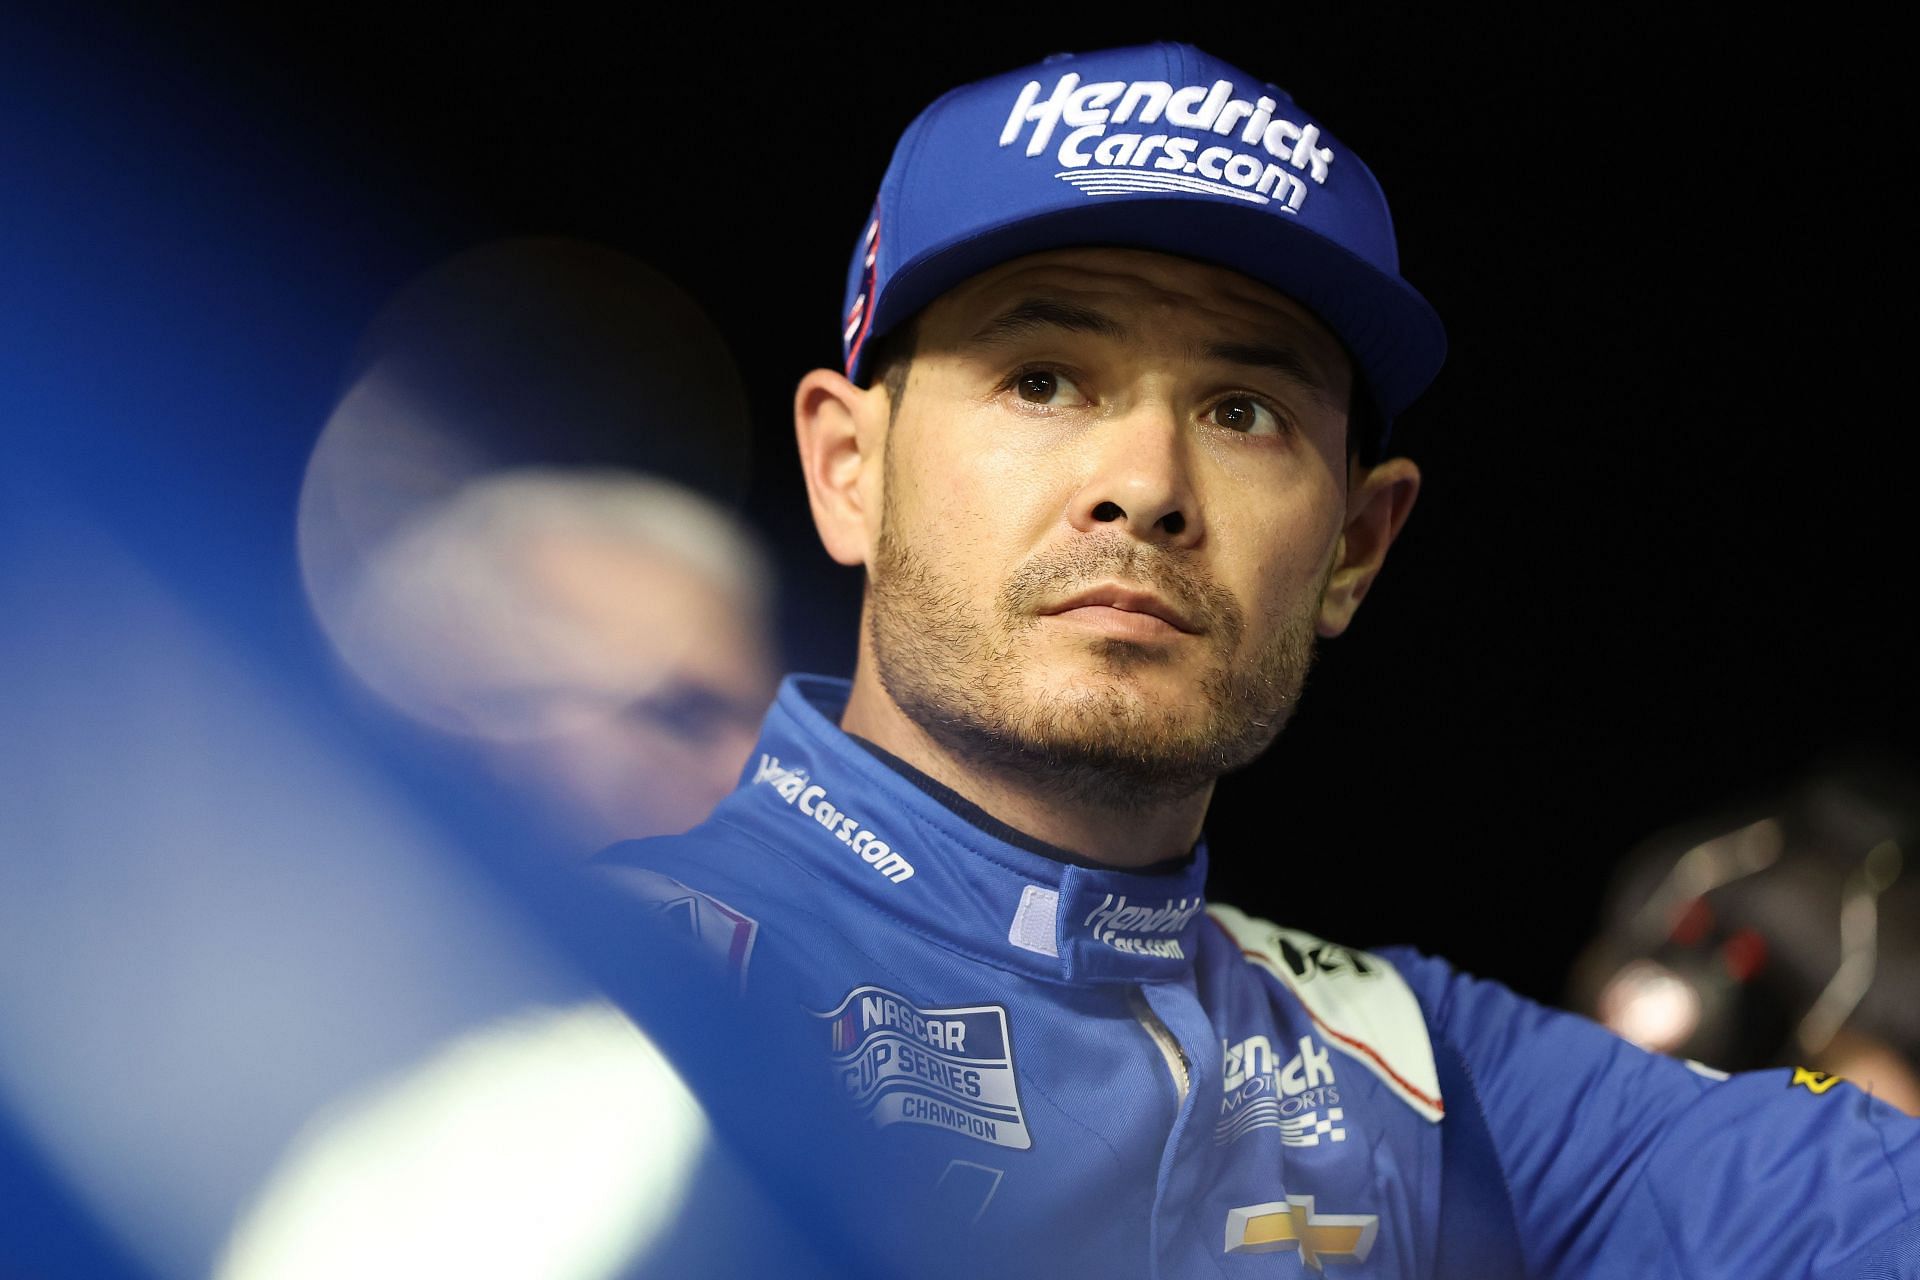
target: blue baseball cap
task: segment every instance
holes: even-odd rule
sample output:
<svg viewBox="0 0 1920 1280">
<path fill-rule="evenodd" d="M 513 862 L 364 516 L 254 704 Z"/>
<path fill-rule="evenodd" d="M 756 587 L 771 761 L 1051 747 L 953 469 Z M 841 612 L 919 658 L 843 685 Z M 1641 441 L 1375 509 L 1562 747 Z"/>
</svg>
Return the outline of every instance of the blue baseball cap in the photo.
<svg viewBox="0 0 1920 1280">
<path fill-rule="evenodd" d="M 912 122 L 898 143 L 850 265 L 843 317 L 843 354 L 848 377 L 865 385 L 871 344 L 961 282 L 1002 262 L 1049 249 L 1096 245 L 1145 248 L 1221 265 L 1274 288 L 1308 308 L 1343 342 L 1382 416 L 1388 423 L 1429 385 L 1444 361 L 1447 337 L 1434 308 L 1401 277 L 1389 206 L 1371 170 L 1283 91 L 1187 44 L 1158 44 L 1049 57 L 1038 64 L 966 85 L 943 95 Z"/>
</svg>

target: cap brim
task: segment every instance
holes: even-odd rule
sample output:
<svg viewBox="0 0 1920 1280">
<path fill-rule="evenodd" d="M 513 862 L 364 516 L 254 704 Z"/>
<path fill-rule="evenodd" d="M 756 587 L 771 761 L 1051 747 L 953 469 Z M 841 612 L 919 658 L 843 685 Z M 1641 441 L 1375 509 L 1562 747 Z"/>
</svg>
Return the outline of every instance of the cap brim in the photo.
<svg viewBox="0 0 1920 1280">
<path fill-rule="evenodd" d="M 1099 201 L 1021 218 L 933 248 L 895 270 L 887 281 L 873 317 L 872 334 L 884 334 L 963 281 L 1004 262 L 1054 248 L 1106 246 L 1149 249 L 1227 267 L 1273 288 L 1308 308 L 1342 341 L 1388 420 L 1400 413 L 1430 384 L 1444 361 L 1447 337 L 1437 313 L 1417 291 L 1314 232 L 1267 208 L 1235 206 L 1215 198 L 1155 194 L 1103 196 Z M 865 370 L 855 367 L 854 378 L 864 380 Z"/>
</svg>

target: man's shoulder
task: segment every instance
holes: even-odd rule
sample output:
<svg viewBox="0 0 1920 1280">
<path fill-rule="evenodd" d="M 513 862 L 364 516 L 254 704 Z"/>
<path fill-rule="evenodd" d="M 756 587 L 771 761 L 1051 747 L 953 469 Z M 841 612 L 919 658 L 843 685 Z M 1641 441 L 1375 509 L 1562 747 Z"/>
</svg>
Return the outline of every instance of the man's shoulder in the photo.
<svg viewBox="0 0 1920 1280">
<path fill-rule="evenodd" d="M 739 863 L 740 845 L 750 843 L 745 837 L 710 822 L 683 834 L 619 842 L 601 851 L 588 862 L 587 873 L 608 890 L 623 897 L 669 932 L 685 935 L 743 985 L 759 938 L 761 908 L 747 885 L 729 871 Z"/>
<path fill-rule="evenodd" d="M 1292 986 L 1326 979 L 1326 985 L 1346 991 L 1365 991 L 1367 980 L 1390 974 L 1398 974 L 1402 958 L 1414 954 L 1397 947 L 1378 953 L 1333 942 L 1312 933 L 1255 916 L 1228 904 L 1209 902 L 1207 913 L 1239 950 L 1244 962 L 1273 970 Z"/>
<path fill-rule="evenodd" d="M 1610 1048 L 1618 1040 L 1584 1018 L 1540 1004 L 1498 982 L 1474 976 L 1445 959 L 1402 944 L 1368 950 L 1331 942 L 1305 931 L 1254 917 L 1227 905 L 1211 904 L 1208 912 L 1238 947 L 1244 960 L 1265 970 L 1294 992 L 1318 1018 L 1419 1018 L 1434 1040 L 1470 1039 L 1475 1031 L 1506 1037 L 1508 1027 L 1524 1025 L 1534 1035 L 1568 1031 Z"/>
<path fill-rule="evenodd" d="M 1333 943 L 1308 932 L 1255 917 L 1229 905 L 1212 903 L 1207 913 L 1237 951 L 1241 962 L 1266 975 L 1292 995 L 1327 1039 L 1367 1067 L 1407 1104 L 1430 1121 L 1439 1121 L 1445 1110 L 1436 1066 L 1428 1007 L 1401 968 L 1411 961 L 1417 978 L 1429 977 L 1417 952 L 1379 953 Z"/>
<path fill-rule="evenodd" d="M 608 883 L 642 892 L 667 880 L 715 895 L 800 906 L 814 896 L 807 887 L 816 877 L 801 859 L 749 823 L 730 819 L 725 804 L 720 812 L 684 833 L 624 841 L 607 846 L 588 861 L 588 870 Z"/>
<path fill-rule="evenodd" d="M 686 832 L 617 842 L 600 851 L 587 864 L 590 872 L 608 884 L 627 887 L 644 897 L 649 888 L 665 882 L 683 883 L 716 893 L 739 887 L 737 870 L 750 860 L 759 863 L 752 846 L 756 843 L 745 833 L 710 819 Z"/>
<path fill-rule="evenodd" d="M 589 866 L 597 868 L 660 868 L 678 865 L 711 863 L 716 853 L 725 855 L 734 850 L 743 850 L 758 843 L 748 832 L 717 818 L 711 818 L 682 833 L 618 841 L 601 850 L 590 859 Z"/>
<path fill-rule="evenodd" d="M 615 843 L 595 855 L 585 870 L 609 892 L 619 895 L 672 931 L 690 935 L 701 949 L 716 957 L 745 984 L 749 964 L 772 948 L 778 954 L 767 961 L 777 967 L 829 979 L 848 962 L 869 960 L 862 936 L 871 920 L 791 852 L 721 816 L 681 834 Z"/>
</svg>

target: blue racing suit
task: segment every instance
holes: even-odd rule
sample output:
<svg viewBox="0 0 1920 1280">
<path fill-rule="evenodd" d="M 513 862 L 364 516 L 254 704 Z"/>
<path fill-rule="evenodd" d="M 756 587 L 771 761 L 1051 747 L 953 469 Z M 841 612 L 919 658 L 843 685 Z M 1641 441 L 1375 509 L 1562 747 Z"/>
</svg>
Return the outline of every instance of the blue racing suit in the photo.
<svg viewBox="0 0 1920 1280">
<path fill-rule="evenodd" d="M 818 1054 L 844 1081 L 846 1108 L 977 1238 L 994 1241 L 1011 1271 L 1119 1277 L 1282 1277 L 1330 1268 L 1351 1278 L 1920 1276 L 1920 1123 L 1830 1077 L 1781 1069 L 1733 1076 L 1643 1052 L 1584 1019 L 1542 1007 L 1409 949 L 1352 950 L 1205 901 L 1206 849 L 1159 875 L 1105 869 L 1045 856 L 958 799 L 914 779 L 836 727 L 849 688 L 838 680 L 793 676 L 784 685 L 738 791 L 688 834 L 615 846 L 599 859 L 610 877 L 687 924 L 746 983 L 776 970 L 808 1007 Z M 901 1259 L 902 1274 L 938 1273 L 937 1259 Z"/>
</svg>

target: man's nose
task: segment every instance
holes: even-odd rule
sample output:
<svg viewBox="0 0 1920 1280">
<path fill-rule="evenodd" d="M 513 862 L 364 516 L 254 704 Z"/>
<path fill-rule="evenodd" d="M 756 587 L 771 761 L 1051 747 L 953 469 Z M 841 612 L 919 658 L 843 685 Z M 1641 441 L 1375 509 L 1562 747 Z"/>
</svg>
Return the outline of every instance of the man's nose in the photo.
<svg viewBox="0 0 1920 1280">
<path fill-rule="evenodd" d="M 1148 404 L 1092 428 L 1085 437 L 1090 454 L 1084 479 L 1071 501 L 1068 521 L 1082 533 L 1118 526 L 1141 540 L 1172 547 L 1196 545 L 1204 533 L 1193 476 L 1192 436 L 1171 406 Z"/>
</svg>

